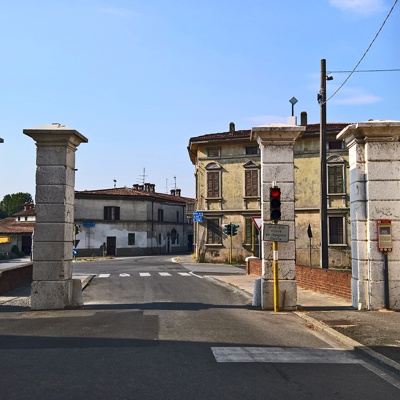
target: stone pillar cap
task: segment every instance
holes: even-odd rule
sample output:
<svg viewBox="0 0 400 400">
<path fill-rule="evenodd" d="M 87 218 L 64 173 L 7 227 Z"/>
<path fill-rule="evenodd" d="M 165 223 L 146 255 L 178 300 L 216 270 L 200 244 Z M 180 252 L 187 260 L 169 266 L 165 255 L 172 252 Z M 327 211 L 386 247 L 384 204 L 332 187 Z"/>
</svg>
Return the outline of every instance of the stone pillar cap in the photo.
<svg viewBox="0 0 400 400">
<path fill-rule="evenodd" d="M 23 129 L 23 133 L 29 136 L 37 142 L 44 141 L 61 140 L 59 139 L 71 141 L 76 147 L 81 143 L 87 143 L 88 139 L 78 131 L 74 129 L 59 123 L 50 124 L 32 128 L 27 128 Z"/>
<path fill-rule="evenodd" d="M 273 142 L 275 141 L 278 142 L 286 141 L 290 142 L 295 140 L 302 135 L 302 133 L 306 130 L 306 126 L 296 125 L 291 125 L 278 123 L 276 124 L 272 124 L 264 125 L 253 127 L 251 131 L 250 140 L 256 140 L 258 136 L 261 140 L 265 140 Z"/>
<path fill-rule="evenodd" d="M 344 140 L 348 143 L 355 138 L 360 139 L 365 138 L 376 139 L 381 138 L 384 140 L 399 140 L 400 136 L 400 121 L 392 120 L 370 120 L 372 121 L 360 122 L 349 125 L 340 132 L 337 136 L 337 140 Z"/>
</svg>

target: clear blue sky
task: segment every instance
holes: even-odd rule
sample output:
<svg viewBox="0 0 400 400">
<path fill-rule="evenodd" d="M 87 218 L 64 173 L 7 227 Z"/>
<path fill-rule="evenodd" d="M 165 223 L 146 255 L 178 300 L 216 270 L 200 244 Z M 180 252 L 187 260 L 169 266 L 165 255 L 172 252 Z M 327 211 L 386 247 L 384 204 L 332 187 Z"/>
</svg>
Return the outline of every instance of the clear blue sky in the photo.
<svg viewBox="0 0 400 400">
<path fill-rule="evenodd" d="M 141 183 L 144 168 L 147 182 L 155 183 L 157 192 L 167 192 L 176 184 L 183 196 L 194 197 L 194 166 L 190 163 L 186 147 L 190 137 L 227 130 L 232 120 L 238 130 L 275 122 L 285 122 L 291 113 L 290 97 L 296 96 L 295 115 L 307 110 L 310 123 L 319 123 L 317 96 L 320 85 L 320 60 L 326 58 L 328 71 L 352 70 L 360 59 L 377 33 L 395 0 L 129 0 L 21 0 L 2 2 L 0 17 L 0 40 L 3 57 L 0 67 L 0 137 L 5 140 L 0 146 L 0 200 L 7 194 L 22 192 L 35 193 L 35 145 L 33 140 L 22 133 L 23 129 L 59 122 L 77 130 L 89 139 L 89 143 L 80 145 L 76 154 L 76 190 L 111 188 L 116 178 L 118 187 Z M 327 122 L 355 122 L 377 119 L 400 120 L 400 72 L 354 73 L 347 83 L 327 104 Z M 400 69 L 400 7 L 398 3 L 358 70 Z M 326 82 L 328 98 L 349 74 L 332 73 L 334 80 Z"/>
</svg>

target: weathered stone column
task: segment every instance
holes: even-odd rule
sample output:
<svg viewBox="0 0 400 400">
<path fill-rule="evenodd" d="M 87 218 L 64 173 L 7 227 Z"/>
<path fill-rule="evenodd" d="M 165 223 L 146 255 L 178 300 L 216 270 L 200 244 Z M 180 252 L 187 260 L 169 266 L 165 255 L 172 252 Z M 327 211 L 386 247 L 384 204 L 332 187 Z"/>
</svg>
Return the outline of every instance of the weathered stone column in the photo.
<svg viewBox="0 0 400 400">
<path fill-rule="evenodd" d="M 350 125 L 340 132 L 337 138 L 345 141 L 349 150 L 350 172 L 350 198 L 352 269 L 352 305 L 359 309 L 367 309 L 371 310 L 384 308 L 384 254 L 378 251 L 377 220 L 392 220 L 393 251 L 388 253 L 389 279 L 390 307 L 394 309 L 400 309 L 400 141 L 400 121 L 371 121 Z"/>
<path fill-rule="evenodd" d="M 72 263 L 74 212 L 75 160 L 75 152 L 80 143 L 88 142 L 87 138 L 74 129 L 56 123 L 40 127 L 24 129 L 23 133 L 35 140 L 37 149 L 36 192 L 35 198 L 36 220 L 33 244 L 33 278 L 31 298 L 31 309 L 63 309 L 83 305 L 81 281 L 77 279 L 72 279 Z"/>
<path fill-rule="evenodd" d="M 280 224 L 289 226 L 289 242 L 278 242 L 278 258 L 279 304 L 279 310 L 293 310 L 297 308 L 297 289 L 295 277 L 295 244 L 294 167 L 294 157 L 293 153 L 294 141 L 306 130 L 304 126 L 276 124 L 252 128 L 251 139 L 258 142 L 261 152 L 261 172 L 262 176 L 261 187 L 262 205 L 261 210 L 263 225 L 272 223 L 269 218 L 269 190 L 274 181 L 281 190 L 281 208 L 282 214 Z M 274 286 L 272 242 L 263 240 L 262 245 L 263 269 L 261 287 L 261 305 L 263 310 L 274 310 Z"/>
</svg>

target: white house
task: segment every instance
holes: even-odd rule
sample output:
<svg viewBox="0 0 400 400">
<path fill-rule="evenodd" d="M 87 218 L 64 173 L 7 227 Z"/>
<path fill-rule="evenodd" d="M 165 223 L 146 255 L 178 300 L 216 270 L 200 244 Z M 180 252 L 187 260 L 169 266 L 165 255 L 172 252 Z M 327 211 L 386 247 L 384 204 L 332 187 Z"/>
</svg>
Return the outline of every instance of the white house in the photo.
<svg viewBox="0 0 400 400">
<path fill-rule="evenodd" d="M 194 209 L 195 199 L 182 197 L 180 189 L 171 190 L 171 194 L 156 193 L 154 184 L 145 183 L 144 185 L 135 185 L 131 188 L 126 187 L 96 190 L 75 191 L 76 248 L 78 257 L 84 256 L 103 255 L 130 256 L 175 253 L 191 251 L 193 247 L 193 234 L 192 213 Z"/>
</svg>

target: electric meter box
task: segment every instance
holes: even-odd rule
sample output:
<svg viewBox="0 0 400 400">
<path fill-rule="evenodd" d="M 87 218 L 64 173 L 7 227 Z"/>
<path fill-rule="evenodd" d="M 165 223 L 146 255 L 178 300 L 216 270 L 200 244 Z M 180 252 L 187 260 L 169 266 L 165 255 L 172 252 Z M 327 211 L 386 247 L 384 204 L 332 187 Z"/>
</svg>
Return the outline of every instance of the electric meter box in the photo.
<svg viewBox="0 0 400 400">
<path fill-rule="evenodd" d="M 392 241 L 392 231 L 391 220 L 378 220 L 377 223 L 378 243 L 378 247 L 379 251 L 384 252 L 388 252 L 392 251 L 393 246 Z"/>
</svg>

